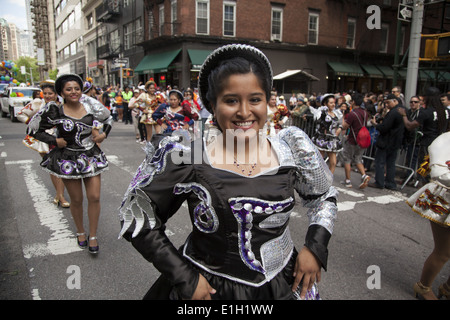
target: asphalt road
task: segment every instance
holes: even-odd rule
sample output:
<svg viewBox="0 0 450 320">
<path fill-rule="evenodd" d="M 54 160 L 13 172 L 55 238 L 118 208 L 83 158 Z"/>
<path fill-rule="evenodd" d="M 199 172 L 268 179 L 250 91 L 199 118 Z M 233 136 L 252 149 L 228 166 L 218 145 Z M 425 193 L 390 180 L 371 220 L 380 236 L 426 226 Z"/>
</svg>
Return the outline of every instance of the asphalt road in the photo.
<svg viewBox="0 0 450 320">
<path fill-rule="evenodd" d="M 0 247 L 0 300 L 12 299 L 25 300 L 140 300 L 159 274 L 155 268 L 141 257 L 126 240 L 118 239 L 120 228 L 118 216 L 118 207 L 135 170 L 144 158 L 142 146 L 136 143 L 133 126 L 116 123 L 109 137 L 101 146 L 110 161 L 110 170 L 102 175 L 101 214 L 99 232 L 100 253 L 95 258 L 76 246 L 74 225 L 69 210 L 57 207 L 51 203 L 54 194 L 49 175 L 39 168 L 40 155 L 21 144 L 25 131 L 25 125 L 0 118 Z M 322 272 L 322 280 L 318 286 L 322 300 L 414 300 L 412 286 L 419 278 L 424 261 L 433 248 L 433 243 L 429 223 L 412 212 L 404 201 L 415 189 L 407 187 L 400 191 L 381 190 L 368 188 L 364 190 L 346 188 L 339 183 L 344 177 L 343 168 L 337 167 L 335 174 L 335 185 L 340 192 L 338 217 L 329 247 L 328 272 Z M 181 245 L 191 229 L 186 208 L 182 207 L 168 225 L 168 235 L 175 245 Z M 303 243 L 308 223 L 305 210 L 299 200 L 291 219 L 290 226 L 293 239 L 299 248 Z M 439 284 L 445 281 L 450 273 L 450 264 L 446 264 L 433 286 L 436 293 Z M 355 187 L 359 182 L 359 175 L 353 172 L 352 180 Z"/>
</svg>

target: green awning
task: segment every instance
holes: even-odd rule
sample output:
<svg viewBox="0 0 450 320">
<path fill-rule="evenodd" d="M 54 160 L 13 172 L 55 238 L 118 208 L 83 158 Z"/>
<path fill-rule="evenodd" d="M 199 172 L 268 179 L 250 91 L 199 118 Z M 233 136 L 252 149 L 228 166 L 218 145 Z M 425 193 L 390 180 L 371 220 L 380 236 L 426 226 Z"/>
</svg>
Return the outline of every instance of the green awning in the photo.
<svg viewBox="0 0 450 320">
<path fill-rule="evenodd" d="M 135 69 L 135 73 L 143 74 L 148 73 L 155 73 L 167 71 L 167 69 L 172 62 L 182 49 L 178 49 L 176 50 L 150 54 L 145 56 L 138 65 Z"/>
<path fill-rule="evenodd" d="M 398 69 L 398 74 L 400 78 L 406 79 L 407 75 L 407 70 L 403 69 Z"/>
<path fill-rule="evenodd" d="M 365 76 L 363 71 L 359 65 L 355 63 L 335 62 L 327 62 L 330 68 L 334 71 L 335 75 L 340 76 L 361 77 Z"/>
<path fill-rule="evenodd" d="M 362 69 L 365 71 L 370 78 L 383 78 L 383 74 L 376 66 L 372 65 L 361 64 Z"/>
<path fill-rule="evenodd" d="M 389 79 L 393 78 L 394 74 L 394 70 L 389 66 L 383 66 L 377 65 L 377 68 L 383 73 L 384 77 L 385 78 L 389 78 Z"/>
<path fill-rule="evenodd" d="M 192 64 L 192 69 L 199 70 L 200 70 L 201 67 L 203 63 L 211 52 L 212 51 L 206 50 L 188 49 L 188 53 Z"/>
</svg>

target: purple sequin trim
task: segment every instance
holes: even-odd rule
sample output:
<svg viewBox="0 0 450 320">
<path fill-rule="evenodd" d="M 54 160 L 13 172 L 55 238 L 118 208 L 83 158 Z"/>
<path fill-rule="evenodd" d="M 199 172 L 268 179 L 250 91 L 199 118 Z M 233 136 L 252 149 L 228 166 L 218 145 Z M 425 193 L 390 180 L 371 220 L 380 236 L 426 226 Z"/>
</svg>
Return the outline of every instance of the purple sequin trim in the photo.
<svg viewBox="0 0 450 320">
<path fill-rule="evenodd" d="M 207 233 L 212 233 L 217 231 L 219 224 L 219 220 L 211 204 L 211 199 L 209 194 L 205 187 L 197 183 L 190 183 L 186 184 L 178 183 L 174 188 L 174 193 L 178 195 L 184 193 L 188 193 L 192 191 L 200 200 L 200 202 L 195 208 L 193 212 L 194 221 L 194 225 L 202 232 Z"/>
<path fill-rule="evenodd" d="M 239 225 L 238 238 L 241 258 L 246 265 L 251 269 L 265 274 L 267 272 L 256 258 L 251 245 L 253 223 L 253 213 L 258 214 L 269 214 L 282 212 L 287 208 L 292 205 L 294 201 L 290 198 L 286 200 L 278 202 L 274 201 L 267 201 L 254 198 L 233 198 L 228 201 L 232 211 Z"/>
</svg>

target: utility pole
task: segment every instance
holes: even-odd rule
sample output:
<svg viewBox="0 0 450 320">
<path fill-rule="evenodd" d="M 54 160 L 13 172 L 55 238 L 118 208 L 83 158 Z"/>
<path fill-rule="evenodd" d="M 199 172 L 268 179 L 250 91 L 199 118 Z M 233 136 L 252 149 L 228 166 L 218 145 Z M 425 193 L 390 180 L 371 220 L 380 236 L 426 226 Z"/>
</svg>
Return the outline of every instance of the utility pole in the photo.
<svg viewBox="0 0 450 320">
<path fill-rule="evenodd" d="M 405 101 L 409 101 L 412 96 L 416 95 L 418 75 L 420 53 L 421 35 L 423 22 L 424 6 L 424 0 L 414 0 L 412 18 L 411 26 L 410 45 L 409 53 L 408 58 L 408 63 L 406 83 L 405 94 Z"/>
</svg>

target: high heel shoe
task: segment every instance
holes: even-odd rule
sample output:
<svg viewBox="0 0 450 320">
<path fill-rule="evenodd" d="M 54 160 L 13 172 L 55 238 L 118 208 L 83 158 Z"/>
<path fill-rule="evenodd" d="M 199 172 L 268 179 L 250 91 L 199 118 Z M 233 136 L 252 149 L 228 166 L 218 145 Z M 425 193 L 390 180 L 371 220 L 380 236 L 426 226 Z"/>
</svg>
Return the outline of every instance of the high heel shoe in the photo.
<svg viewBox="0 0 450 320">
<path fill-rule="evenodd" d="M 439 299 L 444 296 L 445 296 L 447 300 L 449 300 L 450 294 L 450 289 L 449 289 L 447 284 L 445 283 L 444 283 L 440 285 L 438 291 L 438 299 Z"/>
<path fill-rule="evenodd" d="M 79 241 L 78 237 L 80 236 L 87 235 L 84 233 L 76 233 L 77 239 L 77 243 L 80 248 L 83 249 L 87 248 L 88 244 L 88 241 L 87 240 L 81 241 Z"/>
<path fill-rule="evenodd" d="M 62 202 L 60 202 L 62 208 L 69 208 L 70 207 L 70 203 L 66 201 Z"/>
<path fill-rule="evenodd" d="M 53 199 L 53 203 L 59 207 L 59 205 L 62 205 L 60 206 L 64 208 L 68 208 L 70 207 L 70 203 L 66 201 L 65 202 L 61 202 L 58 197 L 56 197 Z"/>
<path fill-rule="evenodd" d="M 416 283 L 415 283 L 413 287 L 415 293 L 415 297 L 418 299 L 425 300 L 425 299 L 423 296 L 423 295 L 428 293 L 433 289 L 430 287 L 424 286 L 420 281 Z"/>
<path fill-rule="evenodd" d="M 89 246 L 88 248 L 90 253 L 93 254 L 97 254 L 99 251 L 99 247 L 98 245 L 96 246 Z M 95 236 L 93 237 L 88 237 L 88 243 L 91 240 L 97 240 L 97 237 Z"/>
</svg>

